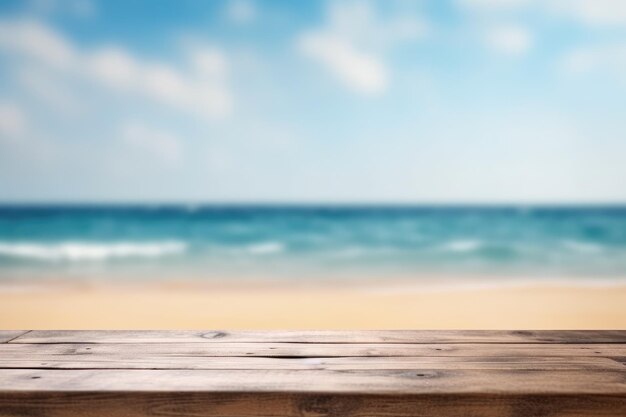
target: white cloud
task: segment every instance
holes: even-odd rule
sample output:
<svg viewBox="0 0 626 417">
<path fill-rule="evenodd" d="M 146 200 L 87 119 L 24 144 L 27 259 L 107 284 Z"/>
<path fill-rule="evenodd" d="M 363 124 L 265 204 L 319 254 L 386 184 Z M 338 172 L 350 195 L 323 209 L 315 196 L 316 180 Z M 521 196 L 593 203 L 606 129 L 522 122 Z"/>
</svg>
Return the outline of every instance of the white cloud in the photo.
<svg viewBox="0 0 626 417">
<path fill-rule="evenodd" d="M 553 0 L 547 4 L 552 12 L 573 18 L 585 24 L 593 26 L 603 26 L 622 25 L 626 24 L 626 1 L 620 0 Z"/>
<path fill-rule="evenodd" d="M 125 143 L 141 152 L 147 152 L 164 162 L 170 165 L 176 165 L 181 161 L 182 155 L 181 140 L 172 133 L 153 128 L 141 123 L 131 122 L 123 126 L 121 137 Z"/>
<path fill-rule="evenodd" d="M 73 115 L 81 113 L 85 108 L 85 103 L 83 103 L 73 94 L 67 89 L 62 81 L 57 78 L 52 77 L 48 72 L 37 70 L 30 68 L 22 68 L 18 73 L 16 78 L 20 85 L 29 93 L 55 111 L 61 112 L 65 115 Z"/>
<path fill-rule="evenodd" d="M 228 19 L 232 22 L 236 24 L 244 25 L 253 22 L 256 18 L 257 14 L 257 10 L 255 4 L 250 0 L 231 0 L 227 3 L 226 10 L 226 15 Z"/>
<path fill-rule="evenodd" d="M 375 5 L 380 3 L 353 0 L 341 2 L 330 2 L 326 12 L 326 25 L 319 30 L 327 33 L 331 33 L 341 36 L 354 42 L 362 47 L 367 47 L 379 49 L 386 49 L 400 42 L 417 40 L 425 35 L 428 30 L 428 25 L 413 12 L 405 11 L 397 11 L 382 13 Z"/>
<path fill-rule="evenodd" d="M 567 53 L 562 59 L 562 67 L 567 73 L 578 75 L 590 72 L 598 65 L 598 52 L 588 48 L 580 48 Z"/>
<path fill-rule="evenodd" d="M 107 84 L 120 88 L 126 88 L 131 87 L 140 74 L 136 67 L 135 60 L 131 55 L 121 48 L 113 47 L 107 47 L 87 56 L 85 61 L 87 71 L 95 78 Z"/>
<path fill-rule="evenodd" d="M 13 103 L 9 102 L 0 102 L 0 136 L 13 138 L 21 135 L 25 133 L 27 127 L 26 124 L 26 119 L 24 114 L 20 107 Z"/>
<path fill-rule="evenodd" d="M 511 56 L 519 56 L 528 52 L 532 45 L 533 39 L 531 32 L 527 29 L 521 26 L 511 25 L 501 25 L 494 28 L 487 32 L 485 39 L 489 47 L 498 52 Z"/>
<path fill-rule="evenodd" d="M 151 65 L 146 65 L 141 71 L 142 78 L 138 80 L 139 82 L 138 87 L 146 92 L 145 93 L 163 101 L 172 103 L 182 106 L 186 105 L 186 101 L 190 101 L 189 105 L 193 106 L 193 88 L 196 86 L 188 85 L 184 77 L 172 68 L 162 64 L 155 64 Z"/>
<path fill-rule="evenodd" d="M 40 23 L 19 21 L 0 22 L 0 49 L 35 61 L 50 69 L 60 70 L 68 77 L 78 76 L 107 88 L 114 87 L 117 91 L 132 94 L 206 118 L 221 118 L 229 115 L 232 109 L 232 99 L 228 84 L 226 58 L 216 47 L 206 50 L 196 48 L 184 67 L 179 67 L 163 62 L 156 62 L 145 60 L 118 46 L 111 46 L 89 51 L 81 51 L 68 40 L 52 29 Z"/>
<path fill-rule="evenodd" d="M 194 114 L 210 118 L 219 118 L 227 116 L 232 111 L 232 97 L 227 85 L 226 60 L 223 54 L 214 48 L 208 50 L 196 49 L 190 58 L 191 62 L 187 70 L 183 71 L 165 63 L 140 60 L 120 47 L 100 50 L 86 57 L 88 72 L 95 80 L 122 90 L 140 95 Z"/>
<path fill-rule="evenodd" d="M 367 94 L 377 94 L 385 91 L 388 83 L 387 69 L 383 62 L 376 56 L 359 51 L 354 45 L 339 37 L 327 36 L 321 33 L 305 35 L 300 39 L 299 48 L 306 55 L 317 60 L 326 67 L 347 86 L 356 91 Z"/>
<path fill-rule="evenodd" d="M 609 26 L 626 24 L 626 2 L 622 0 L 457 0 L 460 7 L 467 10 L 485 13 L 516 12 L 530 10 L 560 18 L 572 19 L 586 25 L 595 26 Z"/>
<path fill-rule="evenodd" d="M 565 55 L 562 59 L 562 67 L 565 72 L 572 75 L 599 74 L 606 75 L 613 77 L 626 85 L 626 43 L 601 45 L 581 47 L 574 50 Z"/>
<path fill-rule="evenodd" d="M 494 50 L 512 56 L 524 55 L 533 45 L 533 33 L 527 28 L 516 26 L 501 25 L 503 20 L 509 20 L 513 17 L 519 17 L 528 12 L 546 16 L 553 19 L 567 19 L 586 26 L 597 28 L 621 26 L 626 26 L 626 1 L 622 0 L 458 0 L 457 4 L 464 10 L 481 13 L 486 18 L 488 22 L 499 27 L 488 32 L 484 38 L 486 44 Z M 625 67 L 619 66 L 623 58 L 621 49 L 613 46 L 585 48 L 569 53 L 563 60 L 562 67 L 569 73 L 576 73 L 587 72 L 594 68 L 606 67 L 609 72 L 617 72 L 608 68 L 618 66 L 622 72 Z"/>
<path fill-rule="evenodd" d="M 511 10 L 516 9 L 527 6 L 533 2 L 533 0 L 458 0 L 459 5 L 464 8 L 482 11 L 496 11 Z"/>
<path fill-rule="evenodd" d="M 209 46 L 193 46 L 189 48 L 188 53 L 197 75 L 202 78 L 223 79 L 227 77 L 229 69 L 228 61 L 227 60 L 223 53 L 216 48 Z"/>
<path fill-rule="evenodd" d="M 302 54 L 316 61 L 347 87 L 356 92 L 367 95 L 382 94 L 388 88 L 390 71 L 386 62 L 386 55 L 392 47 L 400 43 L 414 41 L 422 37 L 427 30 L 426 24 L 415 16 L 410 14 L 396 14 L 381 16 L 374 7 L 372 2 L 331 2 L 326 12 L 326 21 L 322 27 L 302 33 L 297 39 L 296 46 Z"/>
<path fill-rule="evenodd" d="M 58 68 L 67 68 L 71 66 L 75 59 L 75 52 L 73 46 L 59 34 L 50 28 L 42 24 L 35 21 L 6 21 L 0 21 L 0 48 L 12 53 L 25 57 L 35 59 L 46 65 Z"/>
</svg>

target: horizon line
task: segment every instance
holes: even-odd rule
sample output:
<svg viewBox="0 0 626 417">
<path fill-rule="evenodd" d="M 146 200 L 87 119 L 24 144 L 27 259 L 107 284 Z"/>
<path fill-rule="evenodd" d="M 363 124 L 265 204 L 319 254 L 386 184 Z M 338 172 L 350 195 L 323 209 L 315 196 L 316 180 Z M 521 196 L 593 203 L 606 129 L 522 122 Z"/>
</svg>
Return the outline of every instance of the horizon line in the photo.
<svg viewBox="0 0 626 417">
<path fill-rule="evenodd" d="M 353 207 L 357 208 L 378 207 L 458 207 L 499 208 L 567 207 L 626 207 L 626 201 L 560 201 L 513 202 L 481 201 L 476 202 L 462 201 L 336 201 L 252 201 L 187 201 L 181 200 L 161 201 L 103 200 L 64 201 L 60 200 L 0 201 L 0 208 L 21 207 L 115 207 L 131 206 L 150 207 L 194 207 L 198 208 L 207 207 L 303 207 Z"/>
</svg>

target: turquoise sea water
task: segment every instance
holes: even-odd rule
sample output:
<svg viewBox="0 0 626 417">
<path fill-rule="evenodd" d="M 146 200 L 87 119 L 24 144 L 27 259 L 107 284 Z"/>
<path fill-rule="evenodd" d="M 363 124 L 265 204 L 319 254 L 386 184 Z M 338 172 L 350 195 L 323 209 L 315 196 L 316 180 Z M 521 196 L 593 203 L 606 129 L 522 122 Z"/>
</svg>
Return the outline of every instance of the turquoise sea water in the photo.
<svg viewBox="0 0 626 417">
<path fill-rule="evenodd" d="M 339 279 L 363 276 L 438 276 L 479 275 L 555 277 L 626 277 L 626 207 L 446 207 L 218 206 L 182 206 L 5 206 L 0 208 L 0 279 L 51 277 L 126 279 L 133 277 L 152 279 L 167 277 L 207 279 L 244 277 L 302 279 L 328 278 Z"/>
</svg>

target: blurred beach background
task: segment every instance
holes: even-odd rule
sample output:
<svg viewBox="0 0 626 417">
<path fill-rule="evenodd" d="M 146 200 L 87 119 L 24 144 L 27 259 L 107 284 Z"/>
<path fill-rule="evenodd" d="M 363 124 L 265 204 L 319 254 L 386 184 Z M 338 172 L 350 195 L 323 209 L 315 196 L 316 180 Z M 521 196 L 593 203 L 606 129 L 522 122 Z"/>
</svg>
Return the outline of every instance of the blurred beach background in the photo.
<svg viewBox="0 0 626 417">
<path fill-rule="evenodd" d="M 248 0 L 184 1 L 10 0 L 0 2 L 0 329 L 308 328 L 537 329 L 625 328 L 626 324 L 626 121 L 626 5 L 614 0 L 569 0 L 331 1 L 305 2 Z"/>
</svg>

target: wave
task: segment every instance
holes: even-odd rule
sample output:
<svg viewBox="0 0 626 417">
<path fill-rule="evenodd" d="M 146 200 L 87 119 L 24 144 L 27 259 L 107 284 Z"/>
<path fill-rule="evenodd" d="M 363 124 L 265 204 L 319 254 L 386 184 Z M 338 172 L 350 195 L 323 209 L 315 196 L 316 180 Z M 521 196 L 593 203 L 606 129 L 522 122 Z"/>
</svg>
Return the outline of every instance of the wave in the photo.
<svg viewBox="0 0 626 417">
<path fill-rule="evenodd" d="M 362 256 L 367 252 L 366 248 L 358 246 L 346 246 L 348 247 L 341 248 L 333 251 L 332 253 L 333 257 L 349 259 L 358 258 Z"/>
<path fill-rule="evenodd" d="M 47 261 L 102 261 L 112 258 L 127 258 L 131 257 L 152 258 L 182 253 L 186 250 L 186 243 L 177 241 L 159 241 L 155 242 L 128 242 L 106 243 L 76 242 L 68 242 L 44 244 L 40 243 L 12 243 L 0 242 L 0 256 Z"/>
<path fill-rule="evenodd" d="M 442 245 L 440 249 L 444 251 L 460 253 L 471 252 L 479 249 L 483 246 L 483 242 L 479 240 L 463 239 L 453 240 Z"/>
<path fill-rule="evenodd" d="M 586 253 L 595 253 L 602 252 L 604 248 L 602 245 L 597 244 L 586 241 L 574 240 L 563 240 L 562 243 L 566 248 L 575 252 Z"/>
<path fill-rule="evenodd" d="M 250 245 L 246 249 L 247 253 L 258 255 L 263 255 L 279 253 L 285 251 L 285 245 L 279 242 L 271 241 L 266 242 L 262 242 Z"/>
<path fill-rule="evenodd" d="M 341 248 L 332 249 L 331 256 L 335 258 L 350 259 L 362 258 L 375 256 L 378 257 L 387 255 L 390 256 L 401 254 L 410 248 L 410 245 L 404 248 L 389 245 L 385 246 L 378 245 L 376 246 L 360 246 L 354 245 L 352 246 L 348 246 Z"/>
</svg>

